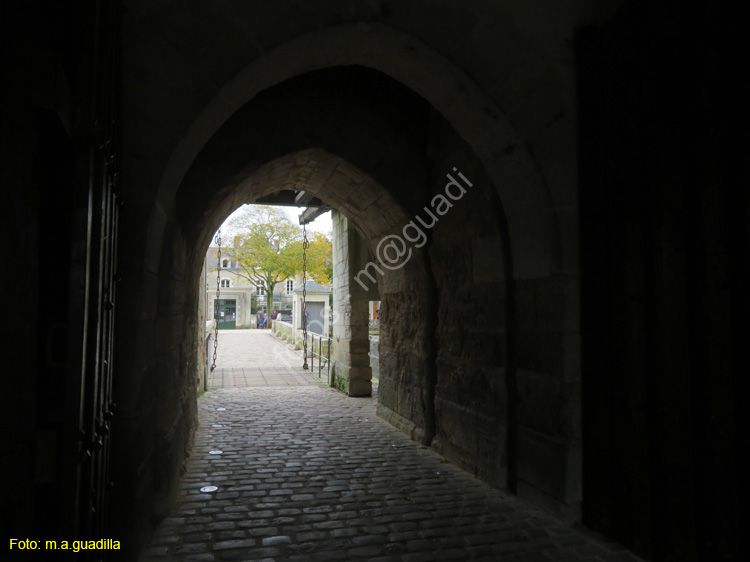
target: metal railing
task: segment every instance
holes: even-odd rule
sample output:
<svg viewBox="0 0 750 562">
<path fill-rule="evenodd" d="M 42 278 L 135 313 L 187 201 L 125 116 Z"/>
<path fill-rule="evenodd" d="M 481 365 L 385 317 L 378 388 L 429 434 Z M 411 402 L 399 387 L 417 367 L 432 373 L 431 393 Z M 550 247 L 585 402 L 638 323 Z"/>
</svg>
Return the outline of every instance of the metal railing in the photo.
<svg viewBox="0 0 750 562">
<path fill-rule="evenodd" d="M 318 357 L 318 376 L 321 377 L 322 369 L 325 368 L 327 374 L 330 375 L 330 362 L 331 338 L 312 332 L 308 332 L 308 336 L 311 341 L 309 347 L 311 363 L 310 364 L 310 369 L 313 373 L 315 369 L 315 357 Z M 318 341 L 318 348 L 316 352 L 316 338 Z M 324 352 L 324 347 L 323 343 L 325 340 L 325 355 Z"/>
<path fill-rule="evenodd" d="M 379 336 L 373 335 L 369 335 L 370 346 L 370 350 L 372 350 L 372 343 L 373 341 L 377 342 L 379 347 Z M 372 358 L 379 359 L 379 356 L 369 351 L 368 356 Z"/>
<path fill-rule="evenodd" d="M 208 391 L 211 375 L 212 357 L 214 336 L 215 320 L 206 321 L 205 346 L 206 344 L 206 368 L 204 372 L 203 383 L 203 390 Z"/>
</svg>

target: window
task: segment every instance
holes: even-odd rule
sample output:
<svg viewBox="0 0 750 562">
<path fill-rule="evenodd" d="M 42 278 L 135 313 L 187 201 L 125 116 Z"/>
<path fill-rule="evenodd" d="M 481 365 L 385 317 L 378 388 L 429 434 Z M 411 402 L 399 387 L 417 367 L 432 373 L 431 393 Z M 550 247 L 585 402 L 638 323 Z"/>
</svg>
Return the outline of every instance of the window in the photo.
<svg viewBox="0 0 750 562">
<path fill-rule="evenodd" d="M 294 287 L 294 280 L 287 280 L 286 283 L 286 294 L 289 295 L 293 293 Z"/>
<path fill-rule="evenodd" d="M 257 286 L 256 291 L 258 296 L 264 296 L 265 294 L 264 288 L 261 286 Z"/>
<path fill-rule="evenodd" d="M 220 286 L 223 288 L 227 288 L 231 286 L 230 280 L 228 279 L 221 279 L 221 281 Z"/>
<path fill-rule="evenodd" d="M 222 268 L 229 268 L 229 260 L 225 259 L 222 262 Z"/>
</svg>

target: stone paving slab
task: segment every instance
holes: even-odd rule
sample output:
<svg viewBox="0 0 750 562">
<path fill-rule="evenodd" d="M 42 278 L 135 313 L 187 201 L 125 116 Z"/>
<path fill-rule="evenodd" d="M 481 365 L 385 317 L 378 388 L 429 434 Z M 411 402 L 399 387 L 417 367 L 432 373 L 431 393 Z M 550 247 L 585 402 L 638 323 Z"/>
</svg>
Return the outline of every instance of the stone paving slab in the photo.
<svg viewBox="0 0 750 562">
<path fill-rule="evenodd" d="M 318 377 L 317 372 L 314 374 L 309 371 L 298 372 L 290 369 L 256 368 L 251 367 L 222 369 L 217 367 L 209 379 L 209 390 L 225 388 L 242 387 L 275 386 L 304 386 L 326 383 L 325 379 Z"/>
<path fill-rule="evenodd" d="M 303 359 L 302 353 L 273 335 L 270 330 L 219 330 L 216 368 L 209 378 L 209 389 L 240 387 L 317 385 L 325 383 L 327 375 L 324 371 L 319 378 L 317 368 L 315 373 L 302 369 Z"/>
<path fill-rule="evenodd" d="M 566 526 L 518 500 L 488 486 L 450 464 L 428 448 L 424 448 L 375 416 L 374 399 L 347 397 L 332 389 L 318 386 L 228 388 L 212 391 L 199 399 L 200 428 L 174 510 L 159 526 L 142 561 L 214 562 L 227 560 L 250 561 L 326 562 L 330 561 L 417 562 L 455 560 L 537 562 L 634 562 L 640 560 L 616 544 L 599 540 L 580 530 Z M 216 492 L 201 493 L 203 486 L 217 486 Z"/>
</svg>

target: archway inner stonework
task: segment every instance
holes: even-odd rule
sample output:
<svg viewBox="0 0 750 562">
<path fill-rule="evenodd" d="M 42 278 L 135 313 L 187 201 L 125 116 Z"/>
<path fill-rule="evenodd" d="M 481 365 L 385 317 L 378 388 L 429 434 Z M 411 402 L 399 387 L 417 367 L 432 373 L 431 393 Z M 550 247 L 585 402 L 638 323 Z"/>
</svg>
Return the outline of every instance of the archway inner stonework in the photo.
<svg viewBox="0 0 750 562">
<path fill-rule="evenodd" d="M 123 411 L 142 428 L 144 419 L 152 421 L 153 437 L 143 439 L 143 428 L 123 434 L 122 476 L 138 493 L 119 501 L 151 504 L 157 517 L 165 514 L 175 494 L 178 476 L 194 429 L 195 373 L 201 363 L 201 322 L 197 314 L 198 278 L 204 250 L 217 226 L 236 207 L 281 189 L 306 189 L 346 215 L 376 256 L 379 241 L 420 217 L 449 182 L 447 174 L 462 173 L 473 186 L 430 228 L 424 228 L 425 242 L 405 265 L 378 278 L 382 308 L 380 415 L 453 462 L 494 485 L 509 488 L 570 518 L 577 518 L 580 500 L 580 445 L 576 281 L 559 265 L 575 256 L 574 242 L 557 236 L 555 208 L 542 174 L 504 116 L 469 80 L 438 55 L 399 34 L 401 49 L 384 48 L 377 59 L 354 46 L 347 54 L 383 71 L 340 64 L 357 60 L 307 60 L 308 74 L 297 66 L 278 65 L 272 74 L 253 64 L 236 76 L 192 123 L 159 174 L 147 165 L 141 172 L 144 181 L 159 179 L 151 195 L 130 202 L 131 215 L 123 214 L 124 228 L 133 234 L 123 253 L 123 306 L 119 363 Z M 325 40 L 335 44 L 362 31 L 362 26 L 303 39 L 272 54 L 290 62 L 290 49 L 310 48 L 310 41 Z M 394 32 L 375 27 L 367 31 L 385 45 Z M 433 65 L 431 73 L 417 71 L 426 63 Z M 156 391 L 152 397 L 146 381 L 155 381 Z"/>
<path fill-rule="evenodd" d="M 746 342 L 739 336 L 748 312 L 748 189 L 730 173 L 737 165 L 736 120 L 720 116 L 737 71 L 729 54 L 738 50 L 725 3 L 705 1 L 699 10 L 643 0 L 289 1 L 112 0 L 50 3 L 33 0 L 3 4 L 3 95 L 0 149 L 8 263 L 23 272 L 7 304 L 6 359 L 4 480 L 12 483 L 1 516 L 12 540 L 116 539 L 123 549 L 106 555 L 127 562 L 138 560 L 160 520 L 176 507 L 175 495 L 204 501 L 182 472 L 200 455 L 196 413 L 213 402 L 197 394 L 206 359 L 199 273 L 212 234 L 235 207 L 282 189 L 307 190 L 339 213 L 339 292 L 337 390 L 312 389 L 351 410 L 369 390 L 361 309 L 372 290 L 358 286 L 355 271 L 374 270 L 381 317 L 378 414 L 394 427 L 379 428 L 408 435 L 416 453 L 467 472 L 502 490 L 591 528 L 653 561 L 747 560 L 748 434 Z M 360 466 L 390 465 L 391 454 L 364 459 L 369 442 L 360 424 L 345 423 L 321 440 L 345 462 L 358 438 Z M 437 503 L 453 503 L 467 531 L 507 517 L 503 506 L 455 504 L 449 482 Z M 226 529 L 197 534 L 182 514 L 163 523 L 207 544 L 199 559 L 241 556 L 213 546 L 240 533 Z M 408 241 L 409 263 L 385 268 L 378 250 L 395 235 Z M 442 530 L 425 510 L 418 526 L 420 548 Z M 514 558 L 553 557 L 542 536 Z M 353 539 L 369 541 L 367 525 L 337 516 Z M 566 549 L 584 559 L 593 551 L 546 527 Z M 281 551 L 314 558 L 303 532 Z M 210 501 L 191 513 L 219 520 L 231 511 Z M 259 430 L 245 434 L 242 450 L 260 460 Z M 260 511 L 260 496 L 242 491 L 241 508 Z M 423 556 L 389 533 L 385 545 L 407 549 L 404 559 Z M 327 532 L 321 546 L 339 549 L 334 527 L 309 525 Z M 505 553 L 519 537 L 502 533 L 492 541 Z M 440 542 L 436 558 L 456 555 L 451 539 Z M 490 553 L 466 539 L 468 557 Z M 421 498 L 431 495 L 427 482 L 415 480 Z M 242 404 L 239 425 L 257 404 Z M 454 524 L 456 511 L 445 510 L 441 520 Z M 292 459 L 294 453 L 276 443 L 279 456 Z M 405 461 L 398 472 L 418 477 Z M 268 198 L 290 203 L 287 191 Z M 621 552 L 591 555 L 621 560 Z M 181 557 L 183 543 L 165 555 Z"/>
</svg>

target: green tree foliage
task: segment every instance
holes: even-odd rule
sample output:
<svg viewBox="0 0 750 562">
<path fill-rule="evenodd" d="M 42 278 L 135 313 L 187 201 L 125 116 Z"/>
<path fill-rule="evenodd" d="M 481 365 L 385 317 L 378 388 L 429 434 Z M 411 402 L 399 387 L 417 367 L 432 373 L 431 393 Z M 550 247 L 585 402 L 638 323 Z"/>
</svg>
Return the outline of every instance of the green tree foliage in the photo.
<svg viewBox="0 0 750 562">
<path fill-rule="evenodd" d="M 308 231 L 308 238 L 309 246 L 307 250 L 307 266 L 308 278 L 312 278 L 321 284 L 325 284 L 329 283 L 332 276 L 332 248 L 331 237 L 319 232 L 312 232 Z"/>
<path fill-rule="evenodd" d="M 262 289 L 266 296 L 266 311 L 271 310 L 273 303 L 273 292 L 277 283 L 301 273 L 303 264 L 302 227 L 293 223 L 278 209 L 268 206 L 247 206 L 244 213 L 235 216 L 229 224 L 230 229 L 238 233 L 229 252 L 240 268 L 238 274 Z M 307 276 L 323 284 L 328 283 L 332 275 L 332 248 L 330 239 L 320 233 L 308 232 L 309 246 L 307 250 Z"/>
</svg>

